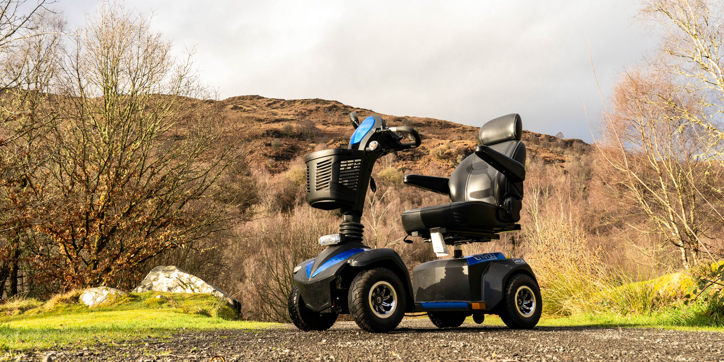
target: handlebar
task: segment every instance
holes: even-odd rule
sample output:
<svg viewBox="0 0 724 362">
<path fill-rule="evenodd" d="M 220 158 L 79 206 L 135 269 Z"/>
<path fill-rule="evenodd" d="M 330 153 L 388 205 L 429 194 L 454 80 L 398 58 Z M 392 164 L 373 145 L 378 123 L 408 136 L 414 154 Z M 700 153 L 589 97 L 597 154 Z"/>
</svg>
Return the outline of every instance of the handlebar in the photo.
<svg viewBox="0 0 724 362">
<path fill-rule="evenodd" d="M 350 143 L 349 148 L 355 148 L 359 150 L 372 151 L 380 151 L 385 154 L 393 151 L 409 149 L 418 147 L 421 143 L 421 138 L 418 132 L 414 128 L 407 126 L 403 126 L 388 128 L 385 121 L 379 116 L 374 114 L 367 117 L 360 123 L 358 118 L 356 112 L 350 112 L 349 117 L 351 123 L 355 130 L 350 139 Z M 403 142 L 408 135 L 412 136 L 414 142 Z M 404 138 L 396 132 L 407 134 Z"/>
<path fill-rule="evenodd" d="M 421 143 L 421 139 L 419 134 L 414 128 L 407 126 L 400 126 L 394 127 L 389 128 L 390 131 L 395 133 L 400 132 L 407 133 L 413 136 L 414 142 L 403 143 L 398 141 L 399 147 L 400 150 L 414 148 L 418 147 Z M 402 139 L 402 137 L 399 138 Z"/>
<path fill-rule="evenodd" d="M 359 126 L 359 120 L 357 115 L 354 111 L 349 114 L 350 121 L 352 124 L 354 129 L 356 130 Z"/>
</svg>

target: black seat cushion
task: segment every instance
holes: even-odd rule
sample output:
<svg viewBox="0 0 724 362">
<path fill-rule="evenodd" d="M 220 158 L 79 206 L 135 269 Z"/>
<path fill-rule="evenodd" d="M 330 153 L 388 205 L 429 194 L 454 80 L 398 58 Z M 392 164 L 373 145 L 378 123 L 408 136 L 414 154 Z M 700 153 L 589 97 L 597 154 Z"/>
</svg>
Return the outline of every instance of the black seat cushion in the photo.
<svg viewBox="0 0 724 362">
<path fill-rule="evenodd" d="M 409 235 L 416 231 L 422 236 L 429 237 L 429 229 L 437 227 L 448 228 L 454 230 L 462 230 L 492 232 L 496 232 L 513 228 L 514 223 L 508 223 L 500 222 L 497 213 L 501 211 L 497 206 L 481 201 L 464 201 L 404 211 L 401 216 L 404 229 Z"/>
</svg>

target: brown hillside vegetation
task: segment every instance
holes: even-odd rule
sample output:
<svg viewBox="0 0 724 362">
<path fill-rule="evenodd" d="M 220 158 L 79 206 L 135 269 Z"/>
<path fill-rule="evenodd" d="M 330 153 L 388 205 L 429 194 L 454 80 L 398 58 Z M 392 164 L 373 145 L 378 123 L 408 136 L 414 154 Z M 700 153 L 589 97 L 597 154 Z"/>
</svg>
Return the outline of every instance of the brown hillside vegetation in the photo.
<svg viewBox="0 0 724 362">
<path fill-rule="evenodd" d="M 286 100 L 249 95 L 218 101 L 224 140 L 215 147 L 222 149 L 231 145 L 243 145 L 246 163 L 232 166 L 222 179 L 215 196 L 216 200 L 245 200 L 242 205 L 229 212 L 227 231 L 206 242 L 199 253 L 184 251 L 166 255 L 153 263 L 174 263 L 190 270 L 229 290 L 243 301 L 244 318 L 279 320 L 286 319 L 285 296 L 291 282 L 291 269 L 296 263 L 315 256 L 321 249 L 315 242 L 319 235 L 336 232 L 340 219 L 337 213 L 314 210 L 305 203 L 305 177 L 303 156 L 315 150 L 346 146 L 353 129 L 347 119 L 351 110 L 367 117 L 372 111 L 322 99 Z M 521 232 L 506 235 L 498 242 L 469 246 L 467 253 L 503 250 L 506 254 L 527 257 L 544 280 L 575 273 L 581 274 L 578 287 L 594 288 L 611 275 L 629 275 L 634 279 L 657 276 L 678 267 L 675 255 L 659 236 L 643 232 L 648 226 L 647 217 L 621 199 L 614 182 L 615 174 L 591 146 L 578 139 L 566 139 L 525 131 L 524 138 L 528 151 L 526 190 Z M 417 128 L 423 140 L 419 148 L 389 155 L 378 161 L 372 174 L 378 185 L 377 193 L 369 192 L 364 217 L 366 243 L 373 247 L 391 247 L 397 250 L 410 268 L 433 258 L 430 245 L 419 242 L 405 245 L 399 217 L 403 210 L 447 202 L 446 197 L 402 185 L 402 175 L 411 173 L 448 176 L 459 162 L 471 153 L 476 145 L 478 128 L 430 118 L 381 115 L 390 126 L 407 125 Z M 569 295 L 553 296 L 549 310 L 573 314 L 564 304 Z M 712 247 L 719 247 L 722 241 L 711 239 Z M 227 194 L 241 193 L 237 198 Z"/>
<path fill-rule="evenodd" d="M 226 142 L 246 142 L 249 163 L 263 167 L 272 174 L 285 171 L 294 159 L 318 148 L 328 148 L 345 147 L 352 130 L 348 116 L 353 111 L 365 116 L 374 113 L 370 110 L 345 105 L 339 102 L 319 99 L 290 100 L 267 98 L 259 96 L 238 96 L 219 101 L 222 112 Z M 479 128 L 431 118 L 415 117 L 402 117 L 379 114 L 391 125 L 401 125 L 414 126 L 420 133 L 424 143 L 417 149 L 398 155 L 398 167 L 408 170 L 424 171 L 431 167 L 450 173 L 459 160 L 458 156 L 471 154 L 477 144 L 476 137 Z M 578 139 L 562 139 L 525 130 L 523 140 L 528 146 L 529 157 L 541 159 L 545 164 L 563 164 L 568 159 L 564 151 L 583 153 L 590 151 L 591 146 Z M 480 120 L 481 125 L 487 120 Z"/>
</svg>

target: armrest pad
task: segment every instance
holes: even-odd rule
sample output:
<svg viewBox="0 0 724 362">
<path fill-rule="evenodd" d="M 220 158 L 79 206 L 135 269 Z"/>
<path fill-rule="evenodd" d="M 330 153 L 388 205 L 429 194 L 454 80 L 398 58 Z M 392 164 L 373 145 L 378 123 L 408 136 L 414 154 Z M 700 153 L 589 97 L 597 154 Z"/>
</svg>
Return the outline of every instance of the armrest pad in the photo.
<svg viewBox="0 0 724 362">
<path fill-rule="evenodd" d="M 428 176 L 418 175 L 405 175 L 403 181 L 406 184 L 418 187 L 438 193 L 449 195 L 450 191 L 448 183 L 449 179 L 448 178 Z"/>
<path fill-rule="evenodd" d="M 475 154 L 486 162 L 509 178 L 514 182 L 521 182 L 525 180 L 525 167 L 519 162 L 494 150 L 488 146 L 482 145 L 476 148 Z"/>
</svg>

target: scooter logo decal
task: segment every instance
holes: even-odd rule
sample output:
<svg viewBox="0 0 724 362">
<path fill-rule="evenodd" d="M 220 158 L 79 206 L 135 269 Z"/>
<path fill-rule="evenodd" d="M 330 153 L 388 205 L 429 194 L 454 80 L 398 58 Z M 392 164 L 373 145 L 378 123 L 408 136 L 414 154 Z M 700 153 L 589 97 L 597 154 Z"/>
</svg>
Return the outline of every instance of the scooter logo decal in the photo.
<svg viewBox="0 0 724 362">
<path fill-rule="evenodd" d="M 352 256 L 365 251 L 369 250 L 371 249 L 359 248 L 354 248 L 356 249 L 351 249 L 341 252 L 325 262 L 318 268 L 312 273 L 310 279 L 321 273 L 323 271 L 347 259 Z"/>
<path fill-rule="evenodd" d="M 469 256 L 465 258 L 469 265 L 473 265 L 484 262 L 496 260 L 504 260 L 507 258 L 503 254 L 499 252 L 493 253 L 488 253 Z"/>
</svg>

